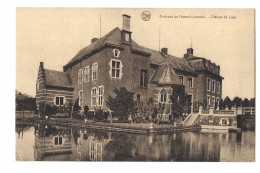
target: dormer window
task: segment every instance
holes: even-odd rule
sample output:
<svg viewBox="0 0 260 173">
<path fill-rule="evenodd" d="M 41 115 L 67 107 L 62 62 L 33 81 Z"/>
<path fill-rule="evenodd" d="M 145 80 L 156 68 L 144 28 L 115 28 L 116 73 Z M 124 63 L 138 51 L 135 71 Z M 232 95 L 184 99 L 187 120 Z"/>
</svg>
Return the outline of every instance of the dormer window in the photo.
<svg viewBox="0 0 260 173">
<path fill-rule="evenodd" d="M 128 42 L 129 42 L 130 38 L 130 35 L 127 33 L 125 33 L 125 41 Z"/>
<path fill-rule="evenodd" d="M 114 49 L 113 51 L 114 57 L 115 57 L 119 58 L 120 52 L 118 49 Z"/>
</svg>

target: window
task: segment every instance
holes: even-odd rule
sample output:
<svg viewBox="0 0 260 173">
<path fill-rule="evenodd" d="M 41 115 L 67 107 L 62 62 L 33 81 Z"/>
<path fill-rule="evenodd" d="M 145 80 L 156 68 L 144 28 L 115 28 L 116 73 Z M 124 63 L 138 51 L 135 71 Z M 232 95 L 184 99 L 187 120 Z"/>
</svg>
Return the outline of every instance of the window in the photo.
<svg viewBox="0 0 260 173">
<path fill-rule="evenodd" d="M 137 94 L 137 103 L 140 104 L 140 94 Z"/>
<path fill-rule="evenodd" d="M 103 106 L 103 98 L 104 90 L 103 86 L 102 86 L 98 88 L 98 104 L 99 106 Z"/>
<path fill-rule="evenodd" d="M 60 137 L 56 136 L 55 138 L 54 136 L 54 145 L 62 145 L 62 144 L 63 140 L 62 142 L 62 137 Z"/>
<path fill-rule="evenodd" d="M 82 70 L 81 68 L 78 72 L 78 84 L 82 84 Z"/>
<path fill-rule="evenodd" d="M 219 98 L 217 96 L 216 101 L 218 107 L 219 105 Z"/>
<path fill-rule="evenodd" d="M 210 104 L 210 95 L 207 95 L 207 105 L 209 108 Z"/>
<path fill-rule="evenodd" d="M 160 92 L 160 102 L 165 103 L 167 99 L 167 93 L 165 89 L 162 89 Z"/>
<path fill-rule="evenodd" d="M 92 98 L 91 105 L 96 105 L 96 95 L 97 89 L 96 88 L 92 88 L 92 94 L 91 92 Z"/>
<path fill-rule="evenodd" d="M 77 142 L 77 151 L 80 155 L 81 153 L 81 141 L 80 137 L 78 137 Z"/>
<path fill-rule="evenodd" d="M 188 86 L 192 88 L 193 86 L 193 78 L 188 78 Z"/>
<path fill-rule="evenodd" d="M 207 90 L 210 91 L 211 81 L 212 80 L 208 78 L 207 81 Z"/>
<path fill-rule="evenodd" d="M 55 105 L 61 105 L 59 106 L 64 105 L 64 97 L 62 96 L 57 96 L 55 100 Z"/>
<path fill-rule="evenodd" d="M 83 91 L 81 89 L 79 92 L 79 106 L 82 106 L 83 100 Z"/>
<path fill-rule="evenodd" d="M 98 68 L 98 64 L 96 63 L 95 62 L 92 66 L 92 80 L 97 80 Z"/>
<path fill-rule="evenodd" d="M 220 83 L 218 81 L 216 87 L 216 92 L 219 93 L 220 91 Z"/>
<path fill-rule="evenodd" d="M 89 153 L 90 157 L 90 160 L 95 161 L 102 161 L 102 145 L 99 143 L 97 143 L 93 141 L 91 141 L 90 144 L 90 155 Z"/>
<path fill-rule="evenodd" d="M 121 61 L 112 60 L 112 77 L 115 78 L 119 78 L 120 76 L 120 65 Z"/>
<path fill-rule="evenodd" d="M 125 33 L 125 41 L 128 42 L 129 42 L 130 38 L 130 35 L 127 33 Z"/>
<path fill-rule="evenodd" d="M 148 73 L 147 69 L 141 69 L 140 80 L 140 87 L 148 88 L 147 87 L 148 77 Z"/>
<path fill-rule="evenodd" d="M 118 57 L 119 58 L 120 51 L 118 49 L 114 49 L 113 51 L 114 57 Z"/>
<path fill-rule="evenodd" d="M 184 83 L 183 76 L 179 76 L 180 84 L 183 85 Z"/>
<path fill-rule="evenodd" d="M 216 104 L 215 97 L 216 96 L 212 96 L 212 105 L 214 108 Z"/>
<path fill-rule="evenodd" d="M 95 158 L 95 144 L 92 140 L 90 143 L 90 160 L 94 160 Z"/>
<path fill-rule="evenodd" d="M 215 80 L 212 80 L 212 92 L 215 92 Z"/>
<path fill-rule="evenodd" d="M 89 82 L 89 75 L 90 69 L 88 65 L 87 67 L 85 67 L 84 73 L 85 75 L 85 79 L 84 77 L 85 82 Z"/>
<path fill-rule="evenodd" d="M 228 125 L 229 121 L 228 122 L 228 118 L 221 118 L 220 123 L 222 125 Z"/>
</svg>

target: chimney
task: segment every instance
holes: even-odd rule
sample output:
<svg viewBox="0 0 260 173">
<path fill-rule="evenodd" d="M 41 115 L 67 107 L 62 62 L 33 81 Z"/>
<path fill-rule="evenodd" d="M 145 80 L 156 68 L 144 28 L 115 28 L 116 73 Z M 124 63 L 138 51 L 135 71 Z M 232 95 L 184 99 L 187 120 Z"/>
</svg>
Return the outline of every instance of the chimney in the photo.
<svg viewBox="0 0 260 173">
<path fill-rule="evenodd" d="M 44 69 L 44 62 L 40 62 L 40 68 Z"/>
<path fill-rule="evenodd" d="M 186 55 L 185 53 L 184 55 L 184 59 L 187 61 L 189 61 L 193 56 L 193 49 L 192 48 L 188 48 L 187 51 Z"/>
<path fill-rule="evenodd" d="M 98 38 L 92 38 L 91 40 L 91 44 L 98 40 Z"/>
<path fill-rule="evenodd" d="M 123 25 L 122 29 L 128 31 L 130 31 L 130 18 L 132 18 L 128 15 L 125 14 L 121 16 L 123 16 Z"/>
<path fill-rule="evenodd" d="M 132 18 L 128 15 L 124 14 L 123 16 L 122 14 L 123 20 L 123 25 L 121 35 L 122 42 L 129 45 L 130 44 L 131 46 L 131 38 L 130 23 L 130 18 Z"/>
<path fill-rule="evenodd" d="M 193 55 L 193 49 L 192 48 L 188 48 L 187 50 L 187 54 L 192 55 Z"/>
<path fill-rule="evenodd" d="M 162 48 L 161 51 L 163 54 L 167 55 L 168 53 L 168 48 Z"/>
</svg>

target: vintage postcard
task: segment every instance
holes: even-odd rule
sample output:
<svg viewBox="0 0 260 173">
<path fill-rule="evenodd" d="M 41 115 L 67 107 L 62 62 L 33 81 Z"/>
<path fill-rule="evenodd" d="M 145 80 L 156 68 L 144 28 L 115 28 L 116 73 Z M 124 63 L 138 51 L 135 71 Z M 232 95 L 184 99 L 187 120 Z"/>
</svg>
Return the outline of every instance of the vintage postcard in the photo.
<svg viewBox="0 0 260 173">
<path fill-rule="evenodd" d="M 116 9 L 102 8 L 16 8 L 16 88 L 15 109 L 16 161 L 154 161 L 177 162 L 255 162 L 255 9 L 170 9 L 120 8 Z"/>
</svg>

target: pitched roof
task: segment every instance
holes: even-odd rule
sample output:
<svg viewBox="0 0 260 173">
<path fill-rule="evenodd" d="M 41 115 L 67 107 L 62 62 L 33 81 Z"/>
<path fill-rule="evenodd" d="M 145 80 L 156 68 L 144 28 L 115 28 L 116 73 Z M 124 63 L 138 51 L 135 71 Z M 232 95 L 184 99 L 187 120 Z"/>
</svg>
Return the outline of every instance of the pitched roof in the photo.
<svg viewBox="0 0 260 173">
<path fill-rule="evenodd" d="M 151 63 L 154 64 L 160 65 L 162 63 L 166 62 L 170 62 L 173 68 L 173 69 L 178 70 L 184 71 L 192 73 L 196 73 L 192 67 L 186 62 L 184 58 L 179 58 L 175 56 L 168 54 L 164 54 L 158 51 L 147 48 L 144 48 L 146 52 L 149 52 L 151 54 L 150 59 Z"/>
<path fill-rule="evenodd" d="M 165 55 L 158 51 L 147 48 L 139 45 L 138 45 L 132 38 L 131 43 L 132 50 L 135 50 L 146 53 L 150 55 L 150 60 L 152 64 L 156 64 L 158 65 L 165 62 L 170 62 L 175 70 L 187 71 L 188 72 L 195 73 L 194 69 L 183 59 L 185 58 L 180 58 L 170 55 Z M 122 42 L 121 37 L 121 30 L 117 27 L 111 31 L 100 39 L 96 41 L 88 46 L 80 50 L 65 66 L 66 66 L 79 60 L 85 56 L 90 54 L 96 50 L 101 49 L 104 45 L 108 44 L 117 46 L 121 46 Z"/>
<path fill-rule="evenodd" d="M 46 85 L 49 86 L 55 86 L 60 87 L 73 88 L 72 85 L 72 83 L 68 72 L 64 72 L 56 71 L 52 70 L 44 69 L 45 79 Z"/>
<path fill-rule="evenodd" d="M 189 61 L 190 65 L 195 69 L 193 70 L 199 70 L 206 69 L 204 65 L 204 59 L 200 58 L 202 59 L 197 59 L 191 60 Z"/>
<path fill-rule="evenodd" d="M 179 77 L 177 76 L 180 76 L 176 74 L 173 66 L 170 62 L 166 62 L 162 64 L 161 64 L 154 73 L 150 81 L 151 82 L 157 84 L 180 84 Z"/>
<path fill-rule="evenodd" d="M 105 45 L 108 44 L 117 46 L 121 46 L 122 42 L 121 37 L 121 30 L 117 27 L 104 36 L 96 41 L 92 43 L 88 46 L 80 50 L 65 66 L 66 66 L 78 60 L 79 60 L 85 56 L 89 54 L 90 54 L 96 50 L 100 49 L 101 48 Z M 143 52 L 145 52 L 143 48 L 136 43 L 136 42 L 132 40 L 132 49 L 137 50 Z"/>
</svg>

